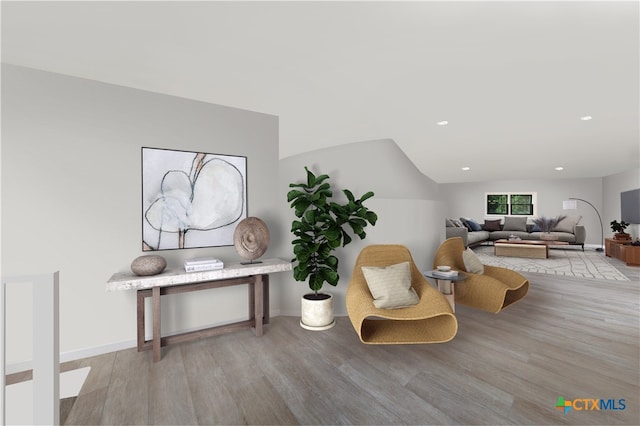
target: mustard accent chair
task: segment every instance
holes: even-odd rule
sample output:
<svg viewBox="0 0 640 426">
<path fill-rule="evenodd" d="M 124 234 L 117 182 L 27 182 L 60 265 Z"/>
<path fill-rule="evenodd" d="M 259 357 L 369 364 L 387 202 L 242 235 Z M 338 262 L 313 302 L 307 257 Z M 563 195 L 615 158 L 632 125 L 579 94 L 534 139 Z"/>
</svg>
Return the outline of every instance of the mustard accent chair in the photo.
<svg viewBox="0 0 640 426">
<path fill-rule="evenodd" d="M 372 245 L 364 248 L 358 256 L 346 294 L 347 312 L 354 328 L 363 343 L 370 344 L 412 344 L 441 343 L 450 341 L 457 333 L 458 325 L 450 304 L 439 291 L 430 285 L 416 266 L 407 247 L 400 245 Z M 410 307 L 393 309 L 384 309 L 376 308 L 361 268 L 363 266 L 385 267 L 408 261 L 411 265 L 411 285 L 420 298 L 418 304 Z"/>
<path fill-rule="evenodd" d="M 484 265 L 484 274 L 473 274 L 466 271 L 462 256 L 465 249 L 463 239 L 459 237 L 453 237 L 444 241 L 437 250 L 433 264 L 434 268 L 438 265 L 449 265 L 452 269 L 464 272 L 468 278 L 455 283 L 455 302 L 493 313 L 498 313 L 506 307 L 524 298 L 529 288 L 529 283 L 527 279 L 517 272 L 503 268 Z"/>
</svg>

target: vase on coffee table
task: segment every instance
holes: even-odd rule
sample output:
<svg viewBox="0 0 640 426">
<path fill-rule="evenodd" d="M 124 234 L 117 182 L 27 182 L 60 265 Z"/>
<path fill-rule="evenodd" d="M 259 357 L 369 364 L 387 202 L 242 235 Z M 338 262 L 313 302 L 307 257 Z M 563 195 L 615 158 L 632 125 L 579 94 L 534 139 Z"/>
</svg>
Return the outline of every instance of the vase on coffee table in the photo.
<svg viewBox="0 0 640 426">
<path fill-rule="evenodd" d="M 544 232 L 540 235 L 540 239 L 544 241 L 554 241 L 558 240 L 558 236 L 550 233 L 551 232 Z"/>
</svg>

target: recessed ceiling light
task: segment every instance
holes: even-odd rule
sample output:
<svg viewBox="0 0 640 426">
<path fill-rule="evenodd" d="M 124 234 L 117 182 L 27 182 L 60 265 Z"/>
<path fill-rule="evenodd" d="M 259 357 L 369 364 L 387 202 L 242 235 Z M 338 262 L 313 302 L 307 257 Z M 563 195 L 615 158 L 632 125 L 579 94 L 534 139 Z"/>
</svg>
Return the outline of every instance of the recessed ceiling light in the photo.
<svg viewBox="0 0 640 426">
<path fill-rule="evenodd" d="M 436 124 L 440 126 L 444 126 L 449 124 L 449 122 L 445 120 L 441 121 L 438 121 Z"/>
<path fill-rule="evenodd" d="M 592 120 L 593 117 L 588 115 L 585 116 L 583 116 L 579 118 L 583 121 L 587 121 Z"/>
<path fill-rule="evenodd" d="M 556 172 L 557 171 L 560 171 L 564 169 L 562 166 L 557 166 L 559 167 L 555 167 Z"/>
<path fill-rule="evenodd" d="M 461 168 L 463 171 L 467 171 L 470 170 L 470 167 L 466 166 Z"/>
</svg>

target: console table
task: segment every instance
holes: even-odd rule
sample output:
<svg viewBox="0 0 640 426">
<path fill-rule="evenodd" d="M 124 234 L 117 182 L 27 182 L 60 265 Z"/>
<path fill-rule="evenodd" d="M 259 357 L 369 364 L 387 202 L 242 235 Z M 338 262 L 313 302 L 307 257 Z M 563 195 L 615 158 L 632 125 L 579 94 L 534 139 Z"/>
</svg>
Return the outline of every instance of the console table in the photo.
<svg viewBox="0 0 640 426">
<path fill-rule="evenodd" d="M 605 238 L 605 255 L 609 257 L 613 257 L 623 261 L 629 266 L 640 266 L 640 246 L 635 246 L 631 245 L 631 240 L 625 241 L 616 240 L 611 238 Z"/>
<path fill-rule="evenodd" d="M 269 323 L 269 274 L 293 270 L 291 263 L 280 259 L 261 259 L 259 263 L 243 264 L 239 263 L 229 264 L 225 268 L 211 271 L 185 272 L 183 268 L 171 268 L 158 275 L 148 276 L 138 276 L 128 272 L 115 273 L 107 282 L 106 291 L 137 290 L 137 351 L 153 350 L 153 362 L 161 360 L 161 347 L 173 344 L 245 328 L 253 328 L 256 336 L 260 337 L 263 333 L 263 324 Z M 236 285 L 249 284 L 249 320 L 162 337 L 161 332 L 161 309 L 160 296 Z M 145 309 L 144 298 L 152 297 L 153 336 L 151 341 L 145 339 Z"/>
</svg>

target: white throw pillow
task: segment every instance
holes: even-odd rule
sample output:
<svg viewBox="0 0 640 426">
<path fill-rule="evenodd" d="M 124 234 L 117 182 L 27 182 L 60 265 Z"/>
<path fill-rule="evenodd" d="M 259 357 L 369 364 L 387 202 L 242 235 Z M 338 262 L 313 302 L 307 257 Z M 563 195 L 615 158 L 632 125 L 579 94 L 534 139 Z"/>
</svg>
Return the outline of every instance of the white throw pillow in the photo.
<svg viewBox="0 0 640 426">
<path fill-rule="evenodd" d="M 471 249 L 467 248 L 462 254 L 463 262 L 465 266 L 466 271 L 470 273 L 477 274 L 484 274 L 484 266 L 481 262 L 477 256 Z"/>
<path fill-rule="evenodd" d="M 403 262 L 403 263 L 382 267 L 363 266 L 362 271 L 365 277 L 367 284 L 374 299 L 373 303 L 376 308 L 392 309 L 405 307 L 417 304 L 420 298 L 411 286 L 411 270 L 409 262 Z"/>
</svg>

